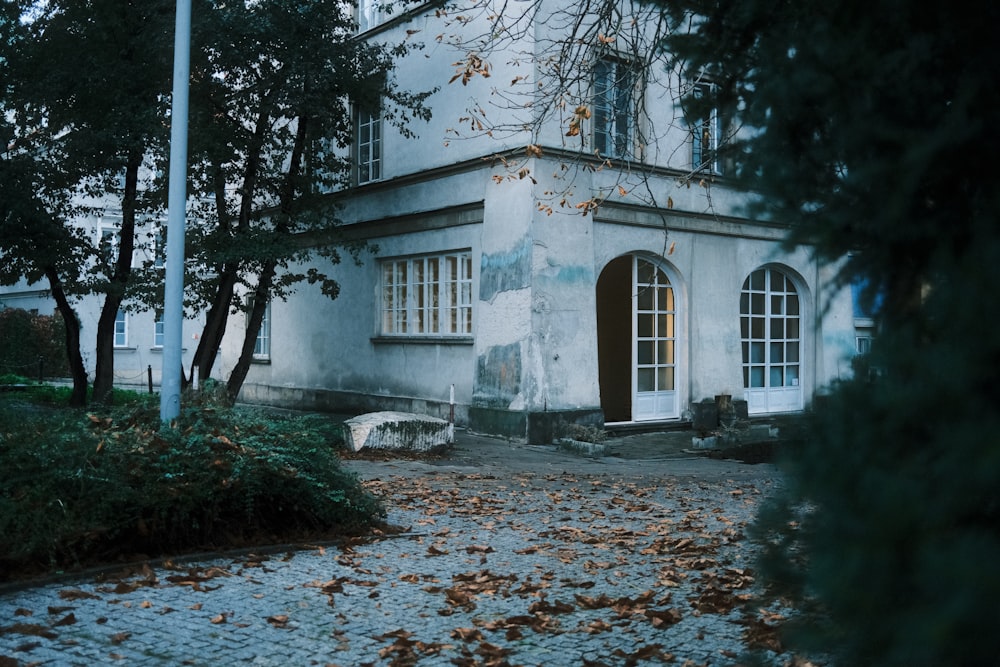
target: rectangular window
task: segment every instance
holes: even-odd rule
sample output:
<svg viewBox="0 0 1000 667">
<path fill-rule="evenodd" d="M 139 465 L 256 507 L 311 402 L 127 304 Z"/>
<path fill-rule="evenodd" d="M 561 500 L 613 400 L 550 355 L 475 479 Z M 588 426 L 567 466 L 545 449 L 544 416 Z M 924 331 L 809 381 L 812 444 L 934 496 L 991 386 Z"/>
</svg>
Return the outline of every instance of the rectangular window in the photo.
<svg viewBox="0 0 1000 667">
<path fill-rule="evenodd" d="M 153 342 L 153 347 L 158 348 L 162 348 L 164 343 L 164 315 L 162 310 L 155 311 Z"/>
<path fill-rule="evenodd" d="M 119 309 L 117 312 L 114 324 L 114 347 L 126 347 L 128 343 L 127 318 L 127 313 L 123 310 Z"/>
<path fill-rule="evenodd" d="M 717 174 L 723 174 L 723 163 L 719 160 L 718 151 L 725 137 L 723 121 L 717 109 L 712 107 L 700 118 L 694 121 L 691 126 L 692 138 L 692 170 L 697 171 L 705 171 Z M 697 99 L 707 99 L 714 93 L 714 84 L 705 82 L 694 83 L 691 94 Z"/>
<path fill-rule="evenodd" d="M 594 126 L 594 150 L 602 156 L 618 158 L 633 157 L 636 128 L 637 104 L 636 92 L 639 79 L 639 73 L 636 64 L 615 58 L 602 58 L 595 64 L 593 72 L 594 82 L 593 122 Z"/>
<path fill-rule="evenodd" d="M 356 116 L 356 147 L 357 181 L 359 185 L 380 180 L 382 176 L 381 163 L 382 122 L 380 109 L 374 112 L 364 109 L 358 109 Z"/>
<path fill-rule="evenodd" d="M 386 20 L 386 12 L 384 6 L 384 0 L 358 0 L 358 17 L 359 31 L 364 32 L 377 26 Z"/>
<path fill-rule="evenodd" d="M 472 334 L 472 267 L 471 254 L 465 252 L 382 261 L 382 308 L 381 329 L 384 335 L 424 336 L 467 336 Z"/>
<path fill-rule="evenodd" d="M 270 332 L 271 316 L 270 312 L 271 306 L 270 302 L 266 305 L 260 328 L 256 337 L 253 353 L 254 359 L 270 359 L 270 340 L 271 336 Z"/>
</svg>

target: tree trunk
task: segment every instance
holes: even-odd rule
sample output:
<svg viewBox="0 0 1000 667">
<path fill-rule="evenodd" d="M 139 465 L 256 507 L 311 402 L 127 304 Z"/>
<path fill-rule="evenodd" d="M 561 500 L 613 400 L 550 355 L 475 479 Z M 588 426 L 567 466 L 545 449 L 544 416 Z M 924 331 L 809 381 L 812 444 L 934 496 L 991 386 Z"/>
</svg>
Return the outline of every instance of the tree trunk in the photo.
<svg viewBox="0 0 1000 667">
<path fill-rule="evenodd" d="M 206 316 L 206 321 L 192 363 L 192 381 L 196 369 L 200 380 L 210 376 L 227 327 L 232 301 L 240 270 L 240 262 L 227 262 L 219 272 L 219 280 L 216 296 Z M 253 202 L 261 164 L 261 157 L 268 118 L 263 109 L 258 116 L 253 137 L 249 149 L 241 190 L 240 207 L 236 225 L 238 230 L 245 230 L 249 227 L 253 209 Z M 220 232 L 227 233 L 231 226 L 226 204 L 225 181 L 221 167 L 217 167 L 215 189 L 216 208 L 219 219 Z"/>
<path fill-rule="evenodd" d="M 254 301 L 239 358 L 227 383 L 227 394 L 231 402 L 235 402 L 246 378 L 253 359 L 253 352 L 270 297 L 273 280 L 276 274 L 277 262 L 270 259 L 262 266 L 254 296 Z M 290 157 L 288 170 L 284 175 L 280 196 L 279 217 L 275 226 L 275 232 L 286 233 L 288 229 L 287 216 L 291 214 L 293 201 L 296 193 L 295 184 L 300 172 L 307 137 L 308 117 L 301 114 L 298 118 L 295 143 Z"/>
<path fill-rule="evenodd" d="M 49 282 L 52 294 L 56 302 L 57 308 L 64 322 L 66 331 L 65 344 L 68 362 L 73 382 L 73 386 L 69 403 L 71 407 L 86 407 L 88 382 L 80 347 L 80 324 L 75 312 L 67 299 L 58 275 L 54 268 L 50 266 L 45 269 L 45 274 Z"/>
<path fill-rule="evenodd" d="M 235 403 L 248 373 L 253 359 L 253 353 L 267 307 L 271 288 L 276 266 L 275 262 L 268 262 L 263 268 L 254 295 L 254 300 L 239 358 L 227 382 L 227 393 L 230 403 Z"/>
<path fill-rule="evenodd" d="M 125 288 L 131 276 L 131 266 L 134 247 L 138 174 L 142 159 L 142 153 L 132 150 L 128 157 L 125 174 L 125 187 L 122 199 L 122 224 L 119 234 L 119 246 L 114 268 L 111 275 L 97 327 L 96 358 L 93 400 L 99 404 L 110 405 L 113 399 L 114 363 L 114 326 L 117 313 L 123 300 Z"/>
</svg>

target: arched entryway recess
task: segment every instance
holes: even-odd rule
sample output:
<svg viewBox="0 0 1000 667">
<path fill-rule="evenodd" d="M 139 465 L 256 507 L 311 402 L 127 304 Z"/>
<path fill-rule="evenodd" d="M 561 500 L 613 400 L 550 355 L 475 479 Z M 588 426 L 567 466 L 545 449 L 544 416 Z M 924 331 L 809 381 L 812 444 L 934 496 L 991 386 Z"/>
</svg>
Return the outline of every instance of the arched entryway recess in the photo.
<svg viewBox="0 0 1000 667">
<path fill-rule="evenodd" d="M 597 314 L 599 378 L 602 409 L 606 423 L 675 419 L 679 417 L 678 364 L 679 303 L 676 276 L 669 265 L 651 256 L 632 254 L 615 258 L 602 270 L 597 283 Z"/>
</svg>

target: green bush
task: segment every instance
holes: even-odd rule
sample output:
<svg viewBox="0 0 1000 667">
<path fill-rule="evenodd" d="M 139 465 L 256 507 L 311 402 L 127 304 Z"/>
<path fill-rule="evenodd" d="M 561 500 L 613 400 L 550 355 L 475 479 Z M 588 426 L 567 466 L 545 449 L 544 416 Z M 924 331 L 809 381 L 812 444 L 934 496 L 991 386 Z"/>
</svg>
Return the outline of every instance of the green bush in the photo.
<svg viewBox="0 0 1000 667">
<path fill-rule="evenodd" d="M 64 377 L 69 375 L 68 365 L 65 348 L 65 326 L 61 318 L 53 316 L 38 315 L 22 309 L 9 308 L 0 310 L 0 374 L 14 374 L 37 379 L 40 359 L 44 375 L 48 377 Z"/>
<path fill-rule="evenodd" d="M 13 404 L 0 401 L 0 557 L 0 571 L 24 571 L 34 564 L 51 570 L 130 557 L 293 540 L 306 537 L 331 537 L 361 530 L 384 519 L 384 510 L 375 497 L 365 491 L 354 474 L 343 468 L 335 451 L 340 426 L 317 418 L 276 418 L 254 411 L 197 406 L 188 409 L 169 427 L 161 427 L 158 414 L 151 408 L 120 409 L 106 416 Z"/>
</svg>

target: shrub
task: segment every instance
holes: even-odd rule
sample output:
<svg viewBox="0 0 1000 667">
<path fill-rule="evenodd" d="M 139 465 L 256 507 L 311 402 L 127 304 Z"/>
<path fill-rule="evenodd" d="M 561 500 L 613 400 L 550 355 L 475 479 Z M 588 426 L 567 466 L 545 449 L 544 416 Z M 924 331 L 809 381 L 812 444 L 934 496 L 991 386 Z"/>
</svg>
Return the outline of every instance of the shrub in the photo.
<svg viewBox="0 0 1000 667">
<path fill-rule="evenodd" d="M 45 568 L 63 568 L 139 555 L 149 556 L 198 549 L 289 541 L 308 536 L 330 537 L 362 530 L 385 518 L 382 506 L 340 462 L 335 452 L 340 426 L 317 418 L 275 418 L 256 411 L 199 406 L 187 409 L 170 427 L 161 427 L 158 414 L 151 408 L 120 409 L 106 416 L 34 407 L 35 415 L 9 402 L 0 403 L 0 535 L 0 570 L 23 570 L 33 563 Z M 19 419 L 10 418 L 17 407 Z"/>
<path fill-rule="evenodd" d="M 65 349 L 65 325 L 60 317 L 38 315 L 22 309 L 9 308 L 0 310 L 0 373 L 15 373 L 22 376 L 37 378 L 40 359 L 44 375 L 51 377 L 63 377 L 69 375 Z"/>
</svg>

